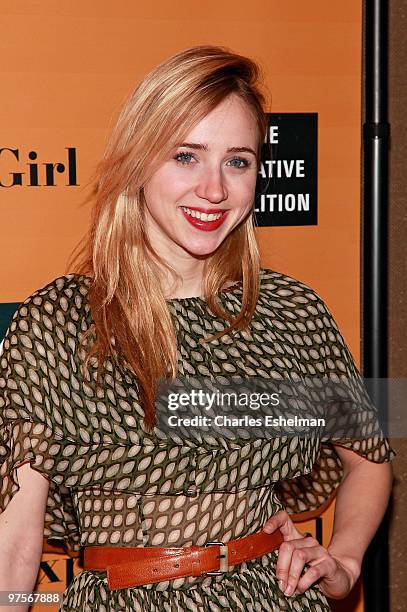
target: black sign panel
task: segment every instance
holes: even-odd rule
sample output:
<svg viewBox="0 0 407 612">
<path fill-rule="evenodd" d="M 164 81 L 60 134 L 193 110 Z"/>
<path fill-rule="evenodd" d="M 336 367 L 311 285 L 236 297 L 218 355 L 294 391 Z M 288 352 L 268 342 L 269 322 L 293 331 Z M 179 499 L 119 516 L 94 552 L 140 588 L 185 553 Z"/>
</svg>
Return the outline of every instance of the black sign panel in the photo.
<svg viewBox="0 0 407 612">
<path fill-rule="evenodd" d="M 256 225 L 260 227 L 317 225 L 318 159 L 318 113 L 290 113 L 278 114 L 270 113 L 268 134 L 263 146 L 262 159 L 256 189 L 255 209 Z"/>
</svg>

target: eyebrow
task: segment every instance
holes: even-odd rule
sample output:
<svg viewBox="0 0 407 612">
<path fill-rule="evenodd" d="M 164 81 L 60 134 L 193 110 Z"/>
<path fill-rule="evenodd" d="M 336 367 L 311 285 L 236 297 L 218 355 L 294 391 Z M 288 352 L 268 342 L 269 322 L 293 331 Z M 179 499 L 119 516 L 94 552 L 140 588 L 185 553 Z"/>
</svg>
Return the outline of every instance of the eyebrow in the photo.
<svg viewBox="0 0 407 612">
<path fill-rule="evenodd" d="M 183 142 L 178 145 L 178 147 L 185 147 L 198 150 L 203 150 L 208 151 L 208 147 L 206 144 L 198 143 L 193 143 Z M 256 153 L 253 149 L 249 147 L 244 146 L 242 147 L 231 147 L 227 149 L 227 152 L 241 153 L 244 152 L 250 153 L 257 157 Z"/>
</svg>

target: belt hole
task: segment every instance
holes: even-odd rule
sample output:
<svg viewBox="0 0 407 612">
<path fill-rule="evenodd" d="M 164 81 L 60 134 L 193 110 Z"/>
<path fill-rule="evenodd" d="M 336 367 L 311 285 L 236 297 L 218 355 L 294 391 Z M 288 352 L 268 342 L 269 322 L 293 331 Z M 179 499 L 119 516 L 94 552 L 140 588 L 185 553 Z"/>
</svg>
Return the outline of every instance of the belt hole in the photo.
<svg viewBox="0 0 407 612">
<path fill-rule="evenodd" d="M 157 568 L 153 568 L 153 572 L 157 572 L 159 570 Z"/>
<path fill-rule="evenodd" d="M 179 568 L 180 567 L 178 563 L 176 564 L 174 564 L 175 569 L 176 568 Z"/>
</svg>

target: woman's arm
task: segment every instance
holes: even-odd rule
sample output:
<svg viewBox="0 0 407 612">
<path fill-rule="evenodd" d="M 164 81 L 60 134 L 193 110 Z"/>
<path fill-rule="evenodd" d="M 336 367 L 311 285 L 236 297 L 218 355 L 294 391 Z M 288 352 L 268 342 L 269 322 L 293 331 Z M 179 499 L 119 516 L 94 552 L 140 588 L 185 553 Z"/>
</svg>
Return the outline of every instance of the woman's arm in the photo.
<svg viewBox="0 0 407 612">
<path fill-rule="evenodd" d="M 335 445 L 335 449 L 342 463 L 344 472 L 343 479 L 337 493 L 336 498 L 333 533 L 328 549 L 331 555 L 342 560 L 358 577 L 360 573 L 363 556 L 383 517 L 388 503 L 392 485 L 393 477 L 391 462 L 374 463 L 360 456 L 354 451 Z"/>
<path fill-rule="evenodd" d="M 388 463 L 378 464 L 369 461 L 350 450 L 334 446 L 342 462 L 344 473 L 342 482 L 339 487 L 336 500 L 333 534 L 328 548 L 324 548 L 313 537 L 305 537 L 297 530 L 286 511 L 281 511 L 267 521 L 263 528 L 268 534 L 279 528 L 284 536 L 284 540 L 279 549 L 276 572 L 282 590 L 288 595 L 292 595 L 296 592 L 302 593 L 318 580 L 321 590 L 329 597 L 339 599 L 347 596 L 360 574 L 362 559 L 367 547 L 382 519 L 387 506 L 392 483 L 392 466 Z M 310 567 L 301 575 L 306 564 Z"/>
<path fill-rule="evenodd" d="M 20 488 L 0 515 L 0 591 L 32 591 L 35 585 L 42 553 L 43 539 L 44 519 L 49 486 L 49 481 L 39 473 L 31 468 L 30 463 L 26 463 L 17 468 L 18 481 Z M 30 604 L 11 608 L 15 612 L 25 612 Z M 0 605 L 0 611 L 9 611 L 10 607 Z"/>
</svg>

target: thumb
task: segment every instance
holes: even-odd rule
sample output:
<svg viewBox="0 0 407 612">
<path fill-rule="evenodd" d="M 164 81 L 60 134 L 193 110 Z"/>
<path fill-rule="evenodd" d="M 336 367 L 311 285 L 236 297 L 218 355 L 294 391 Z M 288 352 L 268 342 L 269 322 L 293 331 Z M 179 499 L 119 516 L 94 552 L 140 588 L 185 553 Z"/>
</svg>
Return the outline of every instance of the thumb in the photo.
<svg viewBox="0 0 407 612">
<path fill-rule="evenodd" d="M 267 533 L 271 533 L 279 528 L 285 539 L 295 537 L 299 535 L 291 520 L 288 514 L 285 510 L 280 510 L 282 511 L 277 512 L 274 516 L 267 520 L 263 527 L 263 531 Z"/>
</svg>

